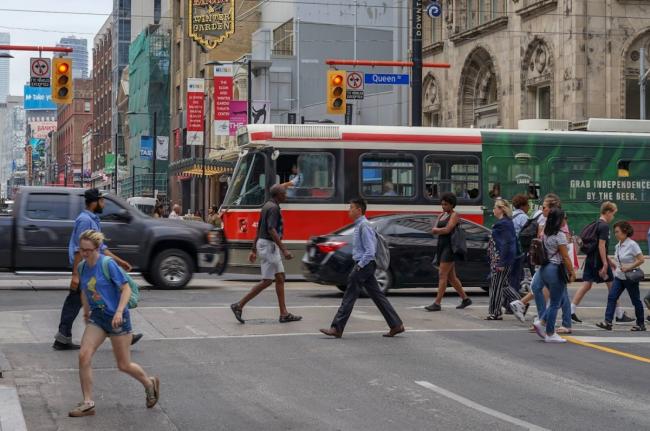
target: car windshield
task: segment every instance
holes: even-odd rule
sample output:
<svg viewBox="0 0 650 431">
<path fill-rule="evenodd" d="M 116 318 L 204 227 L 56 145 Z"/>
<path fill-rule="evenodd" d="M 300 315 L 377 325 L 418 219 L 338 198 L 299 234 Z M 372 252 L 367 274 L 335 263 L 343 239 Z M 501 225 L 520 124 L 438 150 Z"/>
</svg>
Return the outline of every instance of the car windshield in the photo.
<svg viewBox="0 0 650 431">
<path fill-rule="evenodd" d="M 352 234 L 354 230 L 354 223 L 345 226 L 334 232 L 334 234 L 341 235 L 341 236 L 352 235 Z M 369 219 L 369 224 L 376 228 L 380 220 L 376 219 Z"/>
<path fill-rule="evenodd" d="M 235 169 L 228 192 L 224 202 L 224 207 L 237 206 L 259 206 L 264 203 L 265 193 L 265 155 L 258 152 L 254 152 L 248 154 L 240 159 Z"/>
</svg>

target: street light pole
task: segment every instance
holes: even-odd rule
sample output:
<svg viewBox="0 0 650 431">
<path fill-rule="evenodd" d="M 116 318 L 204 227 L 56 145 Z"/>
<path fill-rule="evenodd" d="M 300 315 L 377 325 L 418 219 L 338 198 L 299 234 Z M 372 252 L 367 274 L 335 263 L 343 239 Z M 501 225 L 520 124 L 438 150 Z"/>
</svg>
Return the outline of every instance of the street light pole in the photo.
<svg viewBox="0 0 650 431">
<path fill-rule="evenodd" d="M 422 21 L 422 0 L 412 0 L 412 60 L 413 64 L 412 69 L 412 88 L 411 101 L 412 113 L 411 125 L 419 128 L 422 124 L 422 99 L 421 95 L 422 91 L 422 54 L 423 50 L 422 45 L 422 30 L 423 26 Z"/>
<path fill-rule="evenodd" d="M 114 166 L 114 189 L 116 196 L 118 192 L 118 134 L 116 131 L 115 138 L 115 146 L 114 159 L 115 157 Z"/>
<path fill-rule="evenodd" d="M 153 114 L 153 150 L 152 173 L 152 196 L 156 199 L 156 170 L 157 148 L 157 110 Z"/>
<path fill-rule="evenodd" d="M 247 79 L 247 106 L 248 104 L 247 113 L 247 123 L 250 124 L 252 123 L 252 60 L 252 54 L 248 56 L 247 64 L 248 62 Z"/>
</svg>

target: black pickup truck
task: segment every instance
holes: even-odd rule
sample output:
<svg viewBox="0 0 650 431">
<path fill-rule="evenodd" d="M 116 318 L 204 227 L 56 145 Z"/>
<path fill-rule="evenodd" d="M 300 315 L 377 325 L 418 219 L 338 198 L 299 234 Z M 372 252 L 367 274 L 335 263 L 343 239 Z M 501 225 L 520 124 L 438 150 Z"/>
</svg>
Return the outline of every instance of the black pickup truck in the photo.
<svg viewBox="0 0 650 431">
<path fill-rule="evenodd" d="M 140 272 L 148 283 L 163 289 L 181 289 L 187 285 L 195 272 L 222 273 L 227 263 L 227 245 L 222 231 L 206 223 L 190 221 L 151 218 L 116 196 L 106 194 L 105 207 L 100 217 L 102 231 L 107 239 L 106 243 L 110 250 L 131 264 L 134 272 Z M 68 256 L 68 246 L 75 219 L 84 208 L 84 189 L 56 187 L 22 187 L 16 195 L 12 214 L 0 216 L 0 271 L 22 273 L 42 273 L 71 272 Z"/>
</svg>

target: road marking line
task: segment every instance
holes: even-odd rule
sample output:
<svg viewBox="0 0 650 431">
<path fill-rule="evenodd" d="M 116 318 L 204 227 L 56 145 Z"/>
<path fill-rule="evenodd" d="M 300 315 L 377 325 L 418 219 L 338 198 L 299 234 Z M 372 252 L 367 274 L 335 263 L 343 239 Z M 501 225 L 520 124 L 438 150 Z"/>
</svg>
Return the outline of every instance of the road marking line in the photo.
<svg viewBox="0 0 650 431">
<path fill-rule="evenodd" d="M 27 429 L 22 408 L 20 402 L 20 400 L 15 387 L 2 385 L 0 388 L 0 430 L 22 431 Z"/>
<path fill-rule="evenodd" d="M 606 343 L 625 344 L 629 344 L 650 343 L 650 337 L 636 337 L 632 336 L 628 337 L 620 337 L 612 336 L 608 337 L 586 336 L 579 336 L 575 337 L 571 337 L 577 340 L 589 343 Z"/>
<path fill-rule="evenodd" d="M 616 355 L 630 359 L 650 364 L 650 358 L 643 357 L 618 350 L 614 349 L 583 341 L 574 337 L 565 336 L 565 339 L 570 342 L 581 346 L 588 347 L 598 350 Z"/>
<path fill-rule="evenodd" d="M 415 381 L 416 384 L 462 404 L 468 407 L 507 422 L 532 431 L 550 431 L 550 430 L 516 418 L 482 405 L 443 388 L 435 385 L 427 381 Z"/>
</svg>

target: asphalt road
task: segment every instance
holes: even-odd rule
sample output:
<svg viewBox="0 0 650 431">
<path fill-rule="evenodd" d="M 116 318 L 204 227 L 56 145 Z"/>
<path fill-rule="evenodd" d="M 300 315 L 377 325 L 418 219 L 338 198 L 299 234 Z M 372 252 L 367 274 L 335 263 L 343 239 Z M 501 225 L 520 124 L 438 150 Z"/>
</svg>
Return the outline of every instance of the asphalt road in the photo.
<svg viewBox="0 0 650 431">
<path fill-rule="evenodd" d="M 328 326 L 342 296 L 336 289 L 305 283 L 288 283 L 287 296 L 290 311 L 305 316 L 301 323 L 279 324 L 274 291 L 265 292 L 244 311 L 245 326 L 236 322 L 227 306 L 243 295 L 251 282 L 199 278 L 185 291 L 143 290 L 141 306 L 133 312 L 134 326 L 146 336 L 133 349 L 133 360 L 162 378 L 162 397 L 158 406 L 148 411 L 144 406 L 144 392 L 139 384 L 116 370 L 109 343 L 101 347 L 94 360 L 96 417 L 69 419 L 66 412 L 80 400 L 76 352 L 54 352 L 50 346 L 65 293 L 65 279 L 0 278 L 0 349 L 11 369 L 0 382 L 16 386 L 29 430 L 462 430 L 575 430 L 650 429 L 647 400 L 650 359 L 650 335 L 629 332 L 629 326 L 618 325 L 612 333 L 599 330 L 593 324 L 602 319 L 605 288 L 595 288 L 587 297 L 580 312 L 586 323 L 574 326 L 573 343 L 550 346 L 528 332 L 527 326 L 508 316 L 501 322 L 486 322 L 488 296 L 479 289 L 469 289 L 475 305 L 465 310 L 454 310 L 458 297 L 448 293 L 441 313 L 427 313 L 420 308 L 432 301 L 432 290 L 398 291 L 389 297 L 408 328 L 406 333 L 392 340 L 380 337 L 387 327 L 369 299 L 360 299 L 342 339 L 329 339 L 319 334 L 317 329 Z M 75 339 L 80 336 L 83 324 L 75 326 Z M 631 311 L 627 297 L 623 304 Z"/>
</svg>

